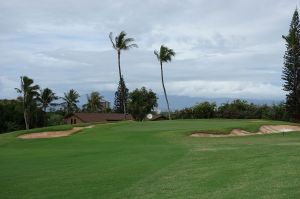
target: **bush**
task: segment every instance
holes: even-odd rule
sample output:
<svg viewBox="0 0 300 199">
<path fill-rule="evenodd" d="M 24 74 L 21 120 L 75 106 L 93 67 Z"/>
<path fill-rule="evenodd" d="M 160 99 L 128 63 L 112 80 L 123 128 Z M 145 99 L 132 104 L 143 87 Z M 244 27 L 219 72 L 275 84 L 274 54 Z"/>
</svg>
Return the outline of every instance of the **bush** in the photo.
<svg viewBox="0 0 300 199">
<path fill-rule="evenodd" d="M 261 115 L 259 111 L 259 106 L 252 103 L 249 104 L 247 101 L 238 99 L 236 100 L 235 100 L 230 103 L 226 103 L 221 105 L 218 109 L 218 117 L 222 118 L 235 119 L 260 119 L 261 117 Z"/>
<path fill-rule="evenodd" d="M 192 107 L 192 109 L 193 117 L 198 119 L 203 118 L 212 118 L 216 116 L 216 103 L 202 102 L 204 103 L 200 103 Z"/>
<path fill-rule="evenodd" d="M 22 104 L 20 101 L 16 100 L 0 100 L 0 133 L 12 131 L 17 130 L 24 128 L 24 124 L 23 111 Z"/>
<path fill-rule="evenodd" d="M 64 117 L 63 116 L 59 114 L 51 113 L 49 116 L 47 123 L 47 126 L 52 126 L 64 124 L 64 119 L 63 121 Z"/>
</svg>

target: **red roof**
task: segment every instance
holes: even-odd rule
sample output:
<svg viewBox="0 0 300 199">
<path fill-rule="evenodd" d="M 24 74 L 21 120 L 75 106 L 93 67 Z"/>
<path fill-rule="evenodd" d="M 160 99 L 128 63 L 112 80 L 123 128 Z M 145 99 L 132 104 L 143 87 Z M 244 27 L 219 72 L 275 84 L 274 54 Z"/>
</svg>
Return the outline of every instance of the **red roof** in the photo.
<svg viewBox="0 0 300 199">
<path fill-rule="evenodd" d="M 124 114 L 116 113 L 74 113 L 73 115 L 77 117 L 84 122 L 91 123 L 89 122 L 94 122 L 111 121 L 119 121 L 124 120 Z M 126 115 L 126 120 L 133 120 L 133 117 L 129 114 Z"/>
</svg>

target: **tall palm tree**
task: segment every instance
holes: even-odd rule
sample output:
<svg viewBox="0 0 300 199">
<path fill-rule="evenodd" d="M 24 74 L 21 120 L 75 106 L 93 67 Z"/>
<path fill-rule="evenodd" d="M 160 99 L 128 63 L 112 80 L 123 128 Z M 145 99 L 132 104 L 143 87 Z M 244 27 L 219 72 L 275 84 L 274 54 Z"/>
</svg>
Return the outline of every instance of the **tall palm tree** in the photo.
<svg viewBox="0 0 300 199">
<path fill-rule="evenodd" d="M 26 76 L 22 76 L 20 77 L 21 83 L 20 88 L 15 88 L 18 93 L 22 94 L 21 101 L 22 99 L 24 113 L 24 117 L 25 125 L 27 130 L 30 128 L 29 123 L 30 116 L 31 110 L 32 107 L 35 103 L 39 94 L 38 92 L 39 86 L 37 85 L 33 85 L 34 81 L 28 77 Z"/>
<path fill-rule="evenodd" d="M 172 50 L 174 49 L 169 49 L 169 48 L 163 45 L 162 44 L 159 51 L 155 50 L 154 53 L 155 54 L 157 58 L 160 63 L 161 69 L 161 76 L 162 84 L 166 101 L 168 109 L 168 114 L 169 120 L 171 119 L 170 112 L 169 102 L 167 97 L 166 90 L 164 85 L 163 68 L 163 63 L 171 62 L 173 56 L 174 58 L 175 54 L 176 53 Z"/>
<path fill-rule="evenodd" d="M 110 32 L 109 37 L 112 44 L 112 47 L 117 51 L 118 61 L 119 77 L 119 81 L 121 81 L 122 76 L 120 60 L 121 52 L 123 50 L 129 50 L 129 49 L 134 47 L 136 48 L 139 46 L 136 44 L 131 42 L 135 42 L 133 38 L 126 38 L 126 34 L 127 35 L 125 31 L 122 31 L 120 34 L 113 39 L 113 34 L 114 33 Z M 124 90 L 122 90 L 122 95 L 124 114 L 125 120 L 126 118 L 126 104 L 124 96 Z"/>
<path fill-rule="evenodd" d="M 84 109 L 89 112 L 100 112 L 102 109 L 101 105 L 101 101 L 103 98 L 100 94 L 99 92 L 93 92 L 89 95 L 87 95 L 87 104 L 84 105 Z"/>
<path fill-rule="evenodd" d="M 39 95 L 38 100 L 44 112 L 46 112 L 46 109 L 51 105 L 55 105 L 52 102 L 58 99 L 58 98 L 52 90 L 48 88 L 44 88 L 46 89 L 41 89 Z"/>
<path fill-rule="evenodd" d="M 81 96 L 73 89 L 72 89 L 66 93 L 64 93 L 64 97 L 62 99 L 64 100 L 63 105 L 64 105 L 67 112 L 67 115 L 71 114 L 78 110 L 78 107 L 76 103 L 80 102 L 79 101 L 78 98 Z"/>
<path fill-rule="evenodd" d="M 294 90 L 296 94 L 298 100 L 300 103 L 300 99 L 299 92 L 300 88 L 299 81 L 300 81 L 299 76 L 298 78 L 300 67 L 299 62 L 300 61 L 296 58 L 299 57 L 300 43 L 299 33 L 296 28 L 295 28 L 290 31 L 289 35 L 285 36 L 283 35 L 282 37 L 286 42 L 287 49 L 292 52 L 293 58 L 292 62 L 293 68 L 294 83 L 293 81 Z"/>
</svg>

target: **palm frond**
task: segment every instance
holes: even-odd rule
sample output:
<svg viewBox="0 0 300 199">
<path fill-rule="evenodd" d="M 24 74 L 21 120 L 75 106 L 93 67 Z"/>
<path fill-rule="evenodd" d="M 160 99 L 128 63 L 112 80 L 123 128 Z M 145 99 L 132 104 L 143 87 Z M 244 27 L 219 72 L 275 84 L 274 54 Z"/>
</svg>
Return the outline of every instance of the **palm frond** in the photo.
<svg viewBox="0 0 300 199">
<path fill-rule="evenodd" d="M 35 86 L 31 86 L 30 89 L 35 90 L 39 90 L 40 89 L 39 85 L 33 85 Z"/>
<path fill-rule="evenodd" d="M 116 37 L 116 47 L 120 49 L 122 49 L 122 48 L 124 45 L 124 39 L 126 35 L 126 33 L 127 32 L 123 31 Z"/>
<path fill-rule="evenodd" d="M 117 50 L 127 50 L 134 47 L 137 48 L 138 46 L 137 44 L 131 43 L 135 41 L 134 40 L 133 38 L 126 38 L 127 33 L 125 31 L 121 31 L 123 32 L 120 32 L 118 36 L 115 37 L 115 42 L 112 41 L 112 34 L 110 34 L 110 38 L 112 43 L 113 43 L 113 47 Z"/>
<path fill-rule="evenodd" d="M 22 90 L 18 89 L 20 88 L 15 88 L 15 89 L 18 93 L 22 93 Z"/>
<path fill-rule="evenodd" d="M 160 60 L 160 56 L 158 51 L 156 50 L 154 50 L 154 54 L 155 54 L 158 60 Z"/>
<path fill-rule="evenodd" d="M 161 45 L 160 50 L 159 52 L 155 50 L 154 53 L 161 62 L 171 62 L 172 58 L 172 56 L 173 58 L 176 54 L 173 49 L 169 49 L 169 48 L 163 45 Z"/>
<path fill-rule="evenodd" d="M 131 45 L 127 45 L 122 49 L 127 50 L 131 48 L 138 48 L 138 45 L 136 44 L 129 44 Z"/>
<path fill-rule="evenodd" d="M 128 38 L 124 39 L 123 43 L 127 44 L 131 42 L 134 42 L 134 39 L 132 38 Z"/>
<path fill-rule="evenodd" d="M 113 41 L 113 34 L 114 33 L 110 32 L 109 37 L 111 42 L 114 49 L 116 49 L 116 46 L 114 42 Z"/>
</svg>

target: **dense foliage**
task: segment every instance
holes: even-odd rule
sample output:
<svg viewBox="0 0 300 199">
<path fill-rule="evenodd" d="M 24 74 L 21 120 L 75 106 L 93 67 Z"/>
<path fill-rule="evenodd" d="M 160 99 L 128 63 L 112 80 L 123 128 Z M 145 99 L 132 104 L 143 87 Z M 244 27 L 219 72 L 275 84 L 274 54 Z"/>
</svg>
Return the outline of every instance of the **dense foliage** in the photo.
<svg viewBox="0 0 300 199">
<path fill-rule="evenodd" d="M 275 104 L 271 106 L 267 105 L 258 105 L 242 100 L 237 99 L 231 102 L 224 103 L 219 106 L 215 105 L 217 103 L 203 102 L 189 108 L 185 108 L 181 110 L 178 110 L 173 113 L 173 119 L 191 119 L 212 118 L 216 118 L 239 119 L 263 119 L 284 120 L 288 120 L 285 103 Z"/>
<path fill-rule="evenodd" d="M 124 107 L 126 107 L 128 106 L 128 101 L 129 89 L 127 88 L 124 80 L 122 76 L 121 79 L 119 82 L 118 88 L 116 92 L 115 91 L 114 107 L 113 111 L 117 113 L 124 113 Z M 125 106 L 124 105 L 125 102 Z"/>
<path fill-rule="evenodd" d="M 22 98 L 19 97 L 18 99 L 14 100 L 0 100 L 0 133 L 7 132 L 24 129 L 26 128 L 24 118 L 24 110 L 23 105 Z M 40 107 L 36 106 L 31 106 L 30 108 L 30 112 L 27 112 L 28 120 L 28 126 L 31 128 L 41 127 L 46 125 L 46 119 L 43 111 Z"/>
<path fill-rule="evenodd" d="M 23 111 L 23 105 L 21 101 L 19 100 L 0 100 L 0 133 L 3 132 L 7 132 L 21 129 L 25 128 L 24 122 Z"/>
<path fill-rule="evenodd" d="M 150 89 L 151 90 L 148 90 L 144 87 L 140 88 L 142 89 L 136 89 L 129 94 L 129 100 L 128 107 L 129 113 L 133 116 L 135 120 L 142 121 L 148 113 L 150 113 L 156 106 L 157 108 L 157 97 L 155 93 Z"/>
</svg>

